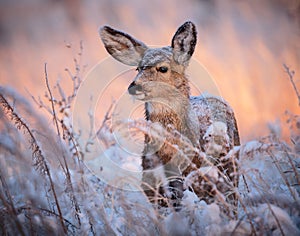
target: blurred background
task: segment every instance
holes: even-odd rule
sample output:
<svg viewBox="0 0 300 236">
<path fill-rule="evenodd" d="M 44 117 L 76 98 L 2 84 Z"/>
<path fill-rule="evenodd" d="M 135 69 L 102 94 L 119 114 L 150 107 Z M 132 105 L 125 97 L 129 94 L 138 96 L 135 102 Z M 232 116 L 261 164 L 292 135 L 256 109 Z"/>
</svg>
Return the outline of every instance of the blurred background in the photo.
<svg viewBox="0 0 300 236">
<path fill-rule="evenodd" d="M 244 141 L 268 134 L 268 123 L 280 123 L 287 128 L 285 110 L 299 114 L 299 107 L 296 95 L 285 71 L 282 64 L 285 63 L 295 71 L 295 83 L 300 89 L 300 0 L 245 0 L 241 1 L 227 0 L 154 0 L 150 1 L 130 0 L 5 0 L 0 0 L 0 85 L 11 86 L 29 98 L 31 94 L 35 96 L 43 95 L 46 90 L 44 76 L 44 62 L 48 64 L 48 76 L 53 85 L 57 79 L 64 79 L 67 75 L 65 68 L 74 69 L 73 59 L 79 51 L 80 40 L 83 42 L 84 51 L 82 61 L 86 65 L 85 72 L 89 71 L 96 64 L 108 56 L 102 44 L 98 34 L 99 27 L 106 24 L 129 33 L 149 45 L 169 45 L 172 37 L 178 27 L 187 20 L 191 20 L 196 24 L 198 31 L 198 42 L 194 58 L 204 65 L 215 80 L 223 97 L 231 104 L 235 111 L 242 139 Z M 282 128 L 282 136 L 287 139 L 287 129 Z"/>
</svg>

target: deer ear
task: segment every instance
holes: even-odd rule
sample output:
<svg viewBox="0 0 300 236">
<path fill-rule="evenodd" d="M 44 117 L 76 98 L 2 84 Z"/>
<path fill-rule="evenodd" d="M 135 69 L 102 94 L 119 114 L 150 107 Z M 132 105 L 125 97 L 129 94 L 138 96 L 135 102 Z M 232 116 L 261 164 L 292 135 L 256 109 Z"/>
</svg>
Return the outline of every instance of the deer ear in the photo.
<svg viewBox="0 0 300 236">
<path fill-rule="evenodd" d="M 103 26 L 105 27 L 100 28 L 99 33 L 102 41 L 108 53 L 112 55 L 115 59 L 127 65 L 133 66 L 137 66 L 141 60 L 145 51 L 147 50 L 147 46 L 143 43 L 135 39 L 129 35 L 120 31 L 114 29 L 108 26 Z"/>
<path fill-rule="evenodd" d="M 197 39 L 197 34 L 195 25 L 191 22 L 189 21 L 180 26 L 179 28 L 173 37 L 171 46 L 173 49 L 173 57 L 176 62 L 185 66 L 187 66 L 191 57 L 193 54 L 196 45 Z"/>
</svg>

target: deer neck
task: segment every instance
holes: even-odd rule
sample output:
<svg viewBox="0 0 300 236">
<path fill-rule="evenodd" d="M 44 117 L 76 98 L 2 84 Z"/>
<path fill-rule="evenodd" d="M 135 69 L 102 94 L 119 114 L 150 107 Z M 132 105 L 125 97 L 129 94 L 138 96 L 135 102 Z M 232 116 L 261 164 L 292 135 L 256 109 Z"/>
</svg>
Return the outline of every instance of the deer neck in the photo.
<svg viewBox="0 0 300 236">
<path fill-rule="evenodd" d="M 196 144 L 200 140 L 197 134 L 199 130 L 198 126 L 197 119 L 194 114 L 190 103 L 188 98 L 177 97 L 177 99 L 173 98 L 173 99 L 162 101 L 153 101 L 145 103 L 145 111 L 146 119 L 154 123 L 156 122 L 161 124 L 164 128 L 168 129 L 173 128 L 175 129 L 188 138 L 189 138 L 192 143 Z"/>
</svg>

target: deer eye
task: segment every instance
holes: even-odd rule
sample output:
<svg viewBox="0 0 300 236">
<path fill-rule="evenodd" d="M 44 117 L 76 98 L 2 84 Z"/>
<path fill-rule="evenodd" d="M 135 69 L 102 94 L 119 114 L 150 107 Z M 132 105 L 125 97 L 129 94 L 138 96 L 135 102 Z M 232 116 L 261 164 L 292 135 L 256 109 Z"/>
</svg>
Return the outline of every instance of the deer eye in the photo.
<svg viewBox="0 0 300 236">
<path fill-rule="evenodd" d="M 158 71 L 162 73 L 166 73 L 168 71 L 168 67 L 162 66 L 160 67 L 158 67 L 157 70 Z"/>
</svg>

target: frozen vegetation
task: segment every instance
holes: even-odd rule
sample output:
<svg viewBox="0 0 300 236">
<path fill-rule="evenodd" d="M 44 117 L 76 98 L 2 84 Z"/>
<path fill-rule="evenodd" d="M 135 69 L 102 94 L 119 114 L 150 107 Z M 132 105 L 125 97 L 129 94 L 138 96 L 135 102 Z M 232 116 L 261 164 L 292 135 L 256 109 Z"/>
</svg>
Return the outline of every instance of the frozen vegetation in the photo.
<svg viewBox="0 0 300 236">
<path fill-rule="evenodd" d="M 128 155 L 115 144 L 109 111 L 96 135 L 90 137 L 86 143 L 80 142 L 80 131 L 73 130 L 70 111 L 81 81 L 78 69 L 71 77 L 74 90 L 70 95 L 66 95 L 58 83 L 55 89 L 50 87 L 46 75 L 47 89 L 46 102 L 41 99 L 33 99 L 42 109 L 46 109 L 52 117 L 50 124 L 29 102 L 12 89 L 5 87 L 0 88 L 0 199 L 0 235 L 156 235 L 300 235 L 300 203 L 299 199 L 300 169 L 300 117 L 286 112 L 287 121 L 285 125 L 290 127 L 290 141 L 286 142 L 280 139 L 280 126 L 270 125 L 270 135 L 243 144 L 231 151 L 229 155 L 239 152 L 240 179 L 238 192 L 239 200 L 239 207 L 237 219 L 224 213 L 221 198 L 209 204 L 200 199 L 192 192 L 186 189 L 182 202 L 182 208 L 179 212 L 171 208 L 158 209 L 148 201 L 142 191 L 127 191 L 109 185 L 87 167 L 85 157 L 98 138 L 105 144 L 106 151 L 102 154 L 108 156 L 115 162 L 127 169 L 140 171 L 140 161 Z M 213 167 L 208 170 L 201 169 L 196 174 L 206 174 L 216 180 L 219 176 Z M 127 125 L 144 132 L 144 122 L 128 121 Z M 101 156 L 92 164 L 101 166 Z M 134 187 L 139 188 L 138 177 Z M 110 171 L 103 167 L 103 171 Z M 158 133 L 164 131 L 157 129 Z"/>
</svg>

